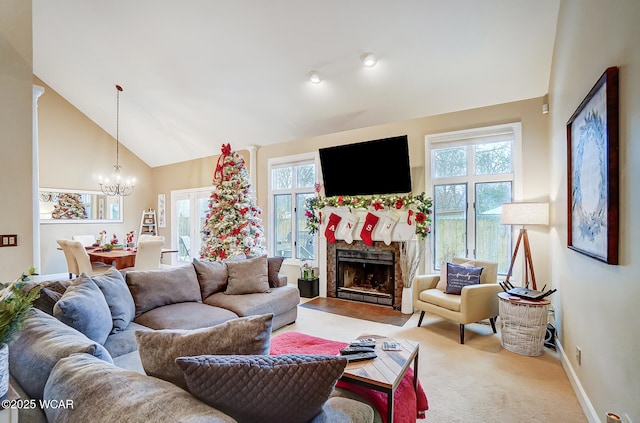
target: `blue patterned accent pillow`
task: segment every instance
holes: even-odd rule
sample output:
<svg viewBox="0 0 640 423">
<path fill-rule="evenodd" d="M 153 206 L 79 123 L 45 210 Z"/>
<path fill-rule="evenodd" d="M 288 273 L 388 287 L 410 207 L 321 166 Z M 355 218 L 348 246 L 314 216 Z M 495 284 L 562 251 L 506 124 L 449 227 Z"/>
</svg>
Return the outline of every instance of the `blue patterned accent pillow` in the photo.
<svg viewBox="0 0 640 423">
<path fill-rule="evenodd" d="M 483 267 L 466 267 L 466 266 L 447 263 L 447 285 L 444 293 L 451 294 L 460 295 L 463 287 L 468 285 L 479 284 Z"/>
</svg>

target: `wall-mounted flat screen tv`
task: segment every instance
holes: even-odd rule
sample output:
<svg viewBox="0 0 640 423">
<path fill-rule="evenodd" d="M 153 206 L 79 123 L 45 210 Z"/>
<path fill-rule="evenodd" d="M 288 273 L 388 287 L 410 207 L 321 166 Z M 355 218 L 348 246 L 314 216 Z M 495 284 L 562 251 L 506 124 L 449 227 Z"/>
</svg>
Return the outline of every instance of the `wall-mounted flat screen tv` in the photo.
<svg viewBox="0 0 640 423">
<path fill-rule="evenodd" d="M 350 195 L 402 194 L 412 192 L 411 181 L 408 139 L 406 135 L 319 149 L 319 155 L 323 177 L 325 196 Z"/>
</svg>

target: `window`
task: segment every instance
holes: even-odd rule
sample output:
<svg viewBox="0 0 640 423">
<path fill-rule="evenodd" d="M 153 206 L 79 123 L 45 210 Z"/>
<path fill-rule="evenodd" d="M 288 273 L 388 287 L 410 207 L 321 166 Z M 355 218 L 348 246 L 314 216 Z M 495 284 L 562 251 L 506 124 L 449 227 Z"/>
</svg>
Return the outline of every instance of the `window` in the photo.
<svg viewBox="0 0 640 423">
<path fill-rule="evenodd" d="M 202 244 L 202 235 L 201 231 L 206 221 L 206 214 L 208 210 L 209 197 L 211 196 L 213 189 L 212 187 L 205 188 L 171 191 L 171 203 L 172 211 L 171 230 L 174 247 L 178 250 L 178 254 L 171 254 L 173 264 L 191 263 L 194 257 L 200 259 L 200 251 Z"/>
<path fill-rule="evenodd" d="M 316 259 L 315 236 L 310 234 L 306 226 L 306 220 L 304 215 L 306 199 L 315 196 L 316 169 L 318 168 L 315 155 L 303 155 L 276 159 L 269 160 L 270 184 L 270 242 L 269 249 L 272 255 L 301 260 L 312 260 Z"/>
<path fill-rule="evenodd" d="M 500 225 L 501 205 L 512 201 L 518 190 L 516 172 L 520 168 L 521 134 L 521 125 L 518 123 L 426 136 L 426 157 L 430 157 L 427 167 L 427 187 L 432 187 L 434 210 L 432 229 L 432 268 L 437 271 L 443 263 L 454 257 L 473 257 L 477 259 L 498 262 L 498 273 L 506 274 L 510 265 L 512 238 L 510 226 Z"/>
</svg>

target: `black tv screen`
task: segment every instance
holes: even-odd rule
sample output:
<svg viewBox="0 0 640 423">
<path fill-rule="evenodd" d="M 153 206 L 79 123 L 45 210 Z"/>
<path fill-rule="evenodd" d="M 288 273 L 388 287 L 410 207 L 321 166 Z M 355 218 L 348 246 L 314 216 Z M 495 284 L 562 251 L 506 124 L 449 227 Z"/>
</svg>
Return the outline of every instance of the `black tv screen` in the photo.
<svg viewBox="0 0 640 423">
<path fill-rule="evenodd" d="M 394 137 L 338 146 L 319 149 L 319 154 L 323 178 L 325 196 L 350 195 L 402 194 L 412 192 L 408 143 L 408 137 L 404 135 Z"/>
</svg>

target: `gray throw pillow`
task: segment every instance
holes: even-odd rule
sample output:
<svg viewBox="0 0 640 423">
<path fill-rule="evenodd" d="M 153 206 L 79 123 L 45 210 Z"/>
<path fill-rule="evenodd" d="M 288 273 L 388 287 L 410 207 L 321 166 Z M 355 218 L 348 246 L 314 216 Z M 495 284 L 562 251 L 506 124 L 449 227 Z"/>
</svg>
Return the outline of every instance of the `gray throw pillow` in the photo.
<svg viewBox="0 0 640 423">
<path fill-rule="evenodd" d="M 126 274 L 126 281 L 135 303 L 135 315 L 136 317 L 145 312 L 164 305 L 186 302 L 201 302 L 202 298 L 200 288 L 194 266 L 188 265 L 168 269 L 141 271 L 128 271 Z"/>
<path fill-rule="evenodd" d="M 228 284 L 225 293 L 231 295 L 268 292 L 270 288 L 268 277 L 268 265 L 266 255 L 239 261 L 226 261 L 228 273 Z"/>
<path fill-rule="evenodd" d="M 480 278 L 483 268 L 481 267 L 470 267 L 448 263 L 447 264 L 447 283 L 445 293 L 450 294 L 460 295 L 463 287 L 468 285 L 479 284 L 480 282 Z"/>
<path fill-rule="evenodd" d="M 109 363 L 113 363 L 111 356 L 103 346 L 91 340 L 81 333 L 42 311 L 37 309 L 31 309 L 19 336 L 9 347 L 9 365 L 11 374 L 31 399 L 42 399 L 45 385 L 53 367 L 60 359 L 75 353 L 87 353 Z"/>
<path fill-rule="evenodd" d="M 33 304 L 35 308 L 37 308 L 42 311 L 52 316 L 53 316 L 53 309 L 55 305 L 61 298 L 62 294 L 43 286 L 40 291 L 40 295 L 36 298 Z"/>
<path fill-rule="evenodd" d="M 39 284 L 41 287 L 39 296 L 34 300 L 33 305 L 34 307 L 39 309 L 52 316 L 53 316 L 53 308 L 58 300 L 59 301 L 66 289 L 73 281 L 69 279 L 61 281 L 49 281 L 38 284 L 30 282 L 24 283 L 23 291 L 28 292 Z"/>
<path fill-rule="evenodd" d="M 140 358 L 146 374 L 171 382 L 187 390 L 182 372 L 175 363 L 175 359 L 182 356 L 191 356 L 207 354 L 269 354 L 273 314 L 258 315 L 233 319 L 221 324 L 208 328 L 189 330 L 174 330 L 136 331 L 136 336 Z"/>
<path fill-rule="evenodd" d="M 279 277 L 278 277 L 280 269 L 284 260 L 284 257 L 270 257 L 267 259 L 268 263 L 268 276 L 269 286 L 272 288 L 279 287 L 280 285 Z"/>
<path fill-rule="evenodd" d="M 53 313 L 56 318 L 62 322 L 84 334 L 89 338 L 101 344 L 105 342 L 113 327 L 113 323 L 111 313 L 108 305 L 102 292 L 92 279 L 83 273 L 69 286 L 61 298 L 54 306 Z"/>
<path fill-rule="evenodd" d="M 308 422 L 322 410 L 322 406 L 329 398 L 337 381 L 343 373 L 347 362 L 344 357 L 328 355 L 285 354 L 270 356 L 210 356 L 180 357 L 175 361 L 182 370 L 190 392 L 202 401 L 242 422 L 281 423 L 279 422 L 298 423 Z"/>
<path fill-rule="evenodd" d="M 203 300 L 214 293 L 222 291 L 226 288 L 228 275 L 227 267 L 224 263 L 216 261 L 200 261 L 194 258 L 193 263 L 197 276 Z"/>
<path fill-rule="evenodd" d="M 101 290 L 107 303 L 112 317 L 113 327 L 111 333 L 115 333 L 126 329 L 126 328 L 133 319 L 135 315 L 135 305 L 132 296 L 121 272 L 112 267 L 108 271 L 102 274 L 93 276 L 91 278 Z"/>
</svg>

